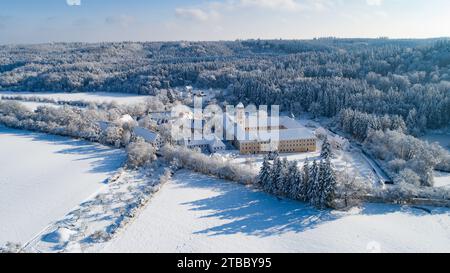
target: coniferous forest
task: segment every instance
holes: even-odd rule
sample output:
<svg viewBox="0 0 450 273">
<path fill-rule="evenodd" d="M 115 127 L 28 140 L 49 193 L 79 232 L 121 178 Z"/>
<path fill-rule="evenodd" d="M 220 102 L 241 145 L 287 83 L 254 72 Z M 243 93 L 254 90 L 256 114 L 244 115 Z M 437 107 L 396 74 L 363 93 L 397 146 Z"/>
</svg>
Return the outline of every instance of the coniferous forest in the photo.
<svg viewBox="0 0 450 273">
<path fill-rule="evenodd" d="M 383 161 L 395 180 L 423 186 L 433 185 L 432 170 L 436 169 L 446 171 L 450 170 L 450 160 L 447 154 L 441 147 L 415 139 L 428 130 L 446 127 L 450 124 L 450 41 L 443 39 L 413 40 L 365 39 L 344 39 L 322 38 L 313 40 L 245 40 L 214 42 L 154 42 L 138 43 L 130 42 L 89 44 L 81 43 L 62 43 L 31 45 L 0 45 L 0 89 L 17 91 L 114 92 L 156 95 L 163 89 L 192 85 L 197 88 L 223 90 L 216 98 L 219 102 L 235 104 L 239 102 L 272 105 L 280 105 L 282 111 L 297 114 L 308 112 L 314 117 L 332 118 L 336 127 L 360 143 L 378 159 Z"/>
<path fill-rule="evenodd" d="M 224 100 L 233 103 L 239 101 L 258 104 L 280 104 L 282 110 L 296 113 L 308 111 L 317 116 L 334 117 L 347 108 L 364 115 L 361 120 L 389 119 L 388 127 L 396 129 L 403 126 L 412 134 L 417 135 L 427 129 L 434 129 L 449 125 L 450 118 L 450 42 L 442 40 L 335 39 L 334 38 L 299 41 L 277 40 L 253 40 L 226 42 L 196 42 L 134 43 L 130 42 L 89 44 L 79 43 L 63 43 L 20 46 L 0 46 L 0 88 L 4 90 L 37 91 L 95 92 L 99 91 L 152 94 L 163 88 L 191 85 L 201 88 L 216 88 L 226 90 Z M 352 132 L 359 140 L 365 137 L 364 123 L 360 132 Z"/>
</svg>

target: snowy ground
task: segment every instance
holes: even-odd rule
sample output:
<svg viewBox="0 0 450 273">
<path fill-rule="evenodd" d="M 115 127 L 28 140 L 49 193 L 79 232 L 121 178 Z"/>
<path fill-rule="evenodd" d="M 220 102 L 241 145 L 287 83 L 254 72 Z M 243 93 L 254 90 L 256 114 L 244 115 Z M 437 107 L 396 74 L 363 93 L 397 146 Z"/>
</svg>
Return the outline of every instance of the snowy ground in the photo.
<svg viewBox="0 0 450 273">
<path fill-rule="evenodd" d="M 443 129 L 429 132 L 424 136 L 420 138 L 423 140 L 425 140 L 431 143 L 437 143 L 450 152 L 450 128 L 445 128 Z M 450 173 L 441 172 L 435 171 L 434 173 L 435 187 L 443 187 L 450 188 Z"/>
<path fill-rule="evenodd" d="M 25 97 L 38 97 L 47 98 L 66 101 L 76 101 L 81 100 L 100 103 L 105 102 L 116 102 L 120 104 L 131 104 L 141 102 L 145 100 L 149 96 L 141 96 L 133 94 L 117 93 L 96 92 L 94 93 L 61 93 L 39 92 L 18 92 L 4 91 L 0 91 L 0 96 L 5 95 L 19 95 Z"/>
<path fill-rule="evenodd" d="M 50 103 L 46 103 L 29 101 L 14 100 L 14 101 L 23 105 L 27 107 L 30 111 L 34 111 L 40 106 L 45 106 L 60 107 L 60 105 L 58 105 Z M 0 91 L 0 101 L 2 101 L 1 96 L 5 93 Z M 9 100 L 3 100 L 6 101 L 11 101 Z"/>
<path fill-rule="evenodd" d="M 435 171 L 434 174 L 435 187 L 443 187 L 450 188 L 450 173 L 442 172 Z"/>
<path fill-rule="evenodd" d="M 158 166 L 149 170 L 143 171 L 121 170 L 109 180 L 107 185 L 93 197 L 87 200 L 67 213 L 64 217 L 53 223 L 46 228 L 25 245 L 24 252 L 84 252 L 90 248 L 97 247 L 107 242 L 129 222 L 160 188 L 160 176 L 163 172 L 164 168 Z"/>
<path fill-rule="evenodd" d="M 10 241 L 20 243 L 25 243 L 52 222 L 61 218 L 73 208 L 105 186 L 104 182 L 110 176 L 123 164 L 125 154 L 121 151 L 82 141 L 60 137 L 8 129 L 0 127 L 0 244 Z"/>
<path fill-rule="evenodd" d="M 34 102 L 28 101 L 15 101 L 27 107 L 30 111 L 34 111 L 40 106 L 60 107 L 62 106 L 60 105 L 49 103 Z"/>
<path fill-rule="evenodd" d="M 433 131 L 431 131 L 420 139 L 425 140 L 431 143 L 435 143 L 435 142 L 439 143 L 442 147 L 450 151 L 450 128 L 444 128 L 444 129 Z"/>
<path fill-rule="evenodd" d="M 373 252 L 450 252 L 450 209 L 432 208 L 432 215 L 414 208 L 377 204 L 367 204 L 362 208 L 347 212 L 317 211 L 302 203 L 277 198 L 241 185 L 182 170 L 176 174 L 172 182 L 166 184 L 134 222 L 102 249 L 92 249 L 92 251 L 115 252 Z"/>
<path fill-rule="evenodd" d="M 333 159 L 333 164 L 340 170 L 345 169 L 350 172 L 355 174 L 363 181 L 367 181 L 372 183 L 376 182 L 380 178 L 384 180 L 387 179 L 386 174 L 368 158 L 361 152 L 359 148 L 351 144 L 348 150 L 338 152 L 336 158 Z M 449 151 L 450 151 L 450 128 L 444 128 L 439 130 L 431 131 L 420 139 L 433 143 L 436 142 Z M 296 119 L 297 121 L 304 126 L 313 130 L 321 127 L 321 123 L 328 123 L 329 119 L 311 119 L 308 114 Z M 450 187 L 450 173 L 434 172 L 435 176 L 435 187 Z M 321 145 L 319 142 L 318 146 L 319 150 Z M 329 132 L 329 138 L 332 133 Z"/>
</svg>

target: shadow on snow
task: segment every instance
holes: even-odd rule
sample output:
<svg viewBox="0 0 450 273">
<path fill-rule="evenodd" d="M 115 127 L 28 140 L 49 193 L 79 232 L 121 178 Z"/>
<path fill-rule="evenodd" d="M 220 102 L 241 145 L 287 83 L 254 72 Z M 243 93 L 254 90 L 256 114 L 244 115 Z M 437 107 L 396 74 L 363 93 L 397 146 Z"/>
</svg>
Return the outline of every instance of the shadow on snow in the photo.
<svg viewBox="0 0 450 273">
<path fill-rule="evenodd" d="M 240 233 L 262 237 L 271 236 L 288 232 L 301 232 L 315 227 L 325 222 L 334 220 L 339 217 L 327 210 L 319 211 L 303 203 L 294 201 L 281 199 L 253 189 L 243 186 L 193 173 L 183 172 L 183 180 L 176 179 L 176 184 L 181 187 L 198 188 L 205 188 L 215 191 L 217 195 L 207 198 L 197 200 L 181 204 L 181 205 L 188 206 L 190 210 L 208 212 L 203 218 L 217 218 L 228 221 L 226 223 L 203 230 L 195 232 L 197 234 L 207 234 L 213 236 Z"/>
<path fill-rule="evenodd" d="M 366 204 L 358 211 L 344 212 L 328 210 L 318 210 L 304 203 L 275 197 L 260 191 L 230 182 L 225 181 L 186 171 L 182 171 L 174 180 L 177 186 L 189 188 L 207 189 L 216 192 L 217 195 L 180 204 L 194 211 L 201 211 L 207 214 L 201 218 L 217 218 L 226 222 L 194 233 L 197 234 L 208 234 L 209 236 L 226 235 L 241 233 L 248 235 L 264 237 L 277 235 L 289 232 L 300 233 L 317 227 L 328 222 L 337 220 L 342 217 L 354 215 L 385 215 L 393 213 L 406 213 L 418 217 L 430 215 L 426 212 L 407 206 L 380 204 Z M 443 208 L 432 208 L 432 214 L 449 214 L 450 210 Z"/>
<path fill-rule="evenodd" d="M 18 130 L 0 127 L 0 134 L 8 134 L 23 138 L 27 138 L 35 142 L 45 142 L 46 144 L 63 145 L 66 147 L 56 151 L 57 154 L 78 155 L 82 156 L 74 161 L 79 161 L 92 160 L 91 165 L 90 173 L 111 173 L 117 170 L 124 162 L 124 154 L 122 150 L 118 149 L 113 149 L 109 147 L 94 143 L 92 143 L 82 140 L 73 139 L 66 137 L 28 131 L 22 130 Z"/>
</svg>

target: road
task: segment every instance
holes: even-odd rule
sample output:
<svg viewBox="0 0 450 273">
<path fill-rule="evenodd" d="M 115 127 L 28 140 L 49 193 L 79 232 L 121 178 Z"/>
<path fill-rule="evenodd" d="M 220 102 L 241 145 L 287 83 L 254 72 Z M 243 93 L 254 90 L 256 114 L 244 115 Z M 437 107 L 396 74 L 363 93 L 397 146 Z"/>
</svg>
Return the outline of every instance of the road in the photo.
<svg viewBox="0 0 450 273">
<path fill-rule="evenodd" d="M 386 184 L 392 184 L 392 180 L 390 177 L 368 153 L 364 151 L 364 149 L 361 144 L 347 138 L 346 138 L 349 142 L 352 148 L 353 148 L 360 152 L 365 161 L 371 166 L 373 171 L 377 178 L 379 183 Z M 327 128 L 328 131 L 333 134 L 336 135 L 344 137 L 331 129 Z"/>
</svg>

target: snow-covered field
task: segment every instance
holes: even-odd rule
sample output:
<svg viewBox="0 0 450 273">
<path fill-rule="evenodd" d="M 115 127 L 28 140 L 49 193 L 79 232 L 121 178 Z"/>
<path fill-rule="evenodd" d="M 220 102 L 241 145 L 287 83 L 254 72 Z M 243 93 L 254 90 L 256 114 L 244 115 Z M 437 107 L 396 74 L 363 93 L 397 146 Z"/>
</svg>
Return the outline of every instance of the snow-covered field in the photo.
<svg viewBox="0 0 450 273">
<path fill-rule="evenodd" d="M 14 102 L 17 102 L 27 107 L 29 110 L 34 111 L 40 106 L 45 106 L 60 107 L 60 105 L 58 105 L 50 103 L 37 102 L 31 101 L 22 101 L 18 100 Z M 1 96 L 4 93 L 0 92 L 0 101 L 2 101 Z M 9 101 L 8 99 L 7 101 Z"/>
<path fill-rule="evenodd" d="M 152 200 L 145 210 L 121 233 L 102 249 L 92 249 L 92 251 L 115 252 L 379 252 L 450 252 L 450 209 L 432 208 L 432 214 L 414 208 L 379 204 L 367 204 L 362 208 L 347 212 L 319 211 L 299 202 L 280 199 L 241 185 L 186 171 L 179 171 Z"/>
<path fill-rule="evenodd" d="M 277 252 L 450 252 L 450 208 L 429 208 L 431 213 L 413 207 L 376 204 L 366 204 L 362 207 L 348 212 L 328 211 L 319 211 L 303 203 L 278 198 L 245 186 L 187 171 L 181 171 L 158 192 L 160 177 L 166 164 L 155 164 L 154 168 L 146 172 L 121 170 L 114 181 L 105 185 L 106 180 L 115 174 L 124 161 L 124 152 L 92 143 L 55 136 L 8 129 L 0 127 L 0 246 L 8 241 L 25 244 L 24 251 L 35 252 Z M 371 183 L 376 181 L 374 169 L 358 148 L 349 145 L 348 149 L 336 152 L 332 162 L 337 169 L 350 171 L 362 180 Z M 225 151 L 216 155 L 258 170 L 263 160 L 263 155 L 238 155 L 236 151 Z M 314 153 L 282 154 L 286 159 L 299 161 L 319 159 L 321 142 Z M 436 171 L 436 187 L 450 187 L 450 175 Z M 76 99 L 90 100 L 85 97 Z"/>
<path fill-rule="evenodd" d="M 450 152 L 450 128 L 444 128 L 442 129 L 428 132 L 427 134 L 421 137 L 421 139 L 427 141 L 431 143 L 437 143 Z M 434 174 L 435 187 L 443 187 L 450 188 L 450 173 L 435 171 Z"/>
<path fill-rule="evenodd" d="M 87 142 L 60 137 L 15 130 L 0 127 L 0 244 L 10 241 L 20 243 L 24 243 L 31 239 L 48 225 L 61 218 L 73 208 L 94 194 L 103 187 L 106 179 L 110 176 L 122 165 L 125 156 L 123 151 Z"/>
<path fill-rule="evenodd" d="M 34 102 L 28 101 L 15 101 L 27 107 L 29 110 L 34 111 L 40 106 L 60 107 L 62 106 L 60 105 L 49 103 Z"/>
<path fill-rule="evenodd" d="M 131 104 L 141 102 L 145 100 L 149 96 L 142 96 L 133 94 L 117 93 L 98 92 L 94 93 L 62 93 L 40 92 L 20 92 L 4 91 L 0 91 L 0 96 L 4 95 L 13 96 L 34 97 L 39 97 L 67 101 L 77 101 L 82 100 L 92 102 L 96 102 L 100 103 L 105 102 L 116 102 L 120 104 Z"/>
<path fill-rule="evenodd" d="M 450 173 L 435 171 L 434 174 L 435 187 L 445 187 L 450 188 Z"/>
<path fill-rule="evenodd" d="M 133 219 L 133 218 L 161 186 L 160 176 L 165 169 L 159 165 L 154 168 L 149 170 L 126 170 L 122 169 L 109 180 L 107 185 L 93 197 L 74 208 L 62 218 L 54 222 L 41 232 L 24 247 L 25 252 L 84 252 L 93 246 L 97 247 L 103 244 L 109 240 Z"/>
<path fill-rule="evenodd" d="M 431 143 L 435 143 L 435 142 L 439 143 L 442 147 L 450 151 L 450 128 L 446 128 L 440 130 L 432 131 L 421 137 L 422 140 L 425 140 Z"/>
</svg>

